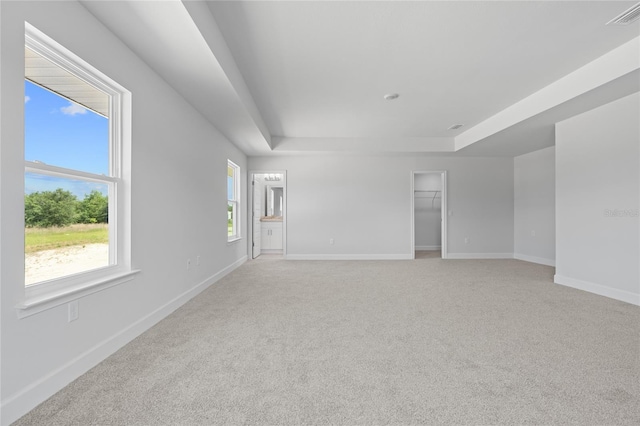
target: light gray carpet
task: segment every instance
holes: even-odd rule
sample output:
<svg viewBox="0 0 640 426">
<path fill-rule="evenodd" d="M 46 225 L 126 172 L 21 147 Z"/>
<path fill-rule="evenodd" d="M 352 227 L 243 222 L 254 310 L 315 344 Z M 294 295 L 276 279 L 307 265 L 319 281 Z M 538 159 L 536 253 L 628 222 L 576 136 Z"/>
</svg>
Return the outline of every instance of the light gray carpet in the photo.
<svg viewBox="0 0 640 426">
<path fill-rule="evenodd" d="M 512 260 L 318 261 L 289 261 L 278 259 L 257 260 L 248 262 L 18 421 L 17 425 L 178 425 L 245 424 L 253 425 L 508 424 L 640 425 L 640 307 L 552 284 L 553 268 Z"/>
</svg>

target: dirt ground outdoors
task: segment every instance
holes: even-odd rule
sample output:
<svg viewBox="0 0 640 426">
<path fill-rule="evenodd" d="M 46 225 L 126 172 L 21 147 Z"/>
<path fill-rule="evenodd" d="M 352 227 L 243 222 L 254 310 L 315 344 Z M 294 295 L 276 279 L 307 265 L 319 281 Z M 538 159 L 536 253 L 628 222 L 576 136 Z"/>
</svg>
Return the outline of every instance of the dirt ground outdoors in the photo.
<svg viewBox="0 0 640 426">
<path fill-rule="evenodd" d="M 25 254 L 25 284 L 27 285 L 64 276 L 86 271 L 92 269 L 107 266 L 109 263 L 109 244 L 86 244 L 46 250 Z"/>
</svg>

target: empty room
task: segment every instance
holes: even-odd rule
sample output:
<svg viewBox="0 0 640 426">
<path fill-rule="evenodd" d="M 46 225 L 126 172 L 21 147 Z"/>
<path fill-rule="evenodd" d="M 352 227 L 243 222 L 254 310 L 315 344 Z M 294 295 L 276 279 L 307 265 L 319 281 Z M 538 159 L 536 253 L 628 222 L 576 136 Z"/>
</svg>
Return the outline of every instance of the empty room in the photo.
<svg viewBox="0 0 640 426">
<path fill-rule="evenodd" d="M 4 1 L 0 1 L 0 425 L 410 425 L 453 424 L 640 425 L 640 2 L 631 1 Z"/>
</svg>

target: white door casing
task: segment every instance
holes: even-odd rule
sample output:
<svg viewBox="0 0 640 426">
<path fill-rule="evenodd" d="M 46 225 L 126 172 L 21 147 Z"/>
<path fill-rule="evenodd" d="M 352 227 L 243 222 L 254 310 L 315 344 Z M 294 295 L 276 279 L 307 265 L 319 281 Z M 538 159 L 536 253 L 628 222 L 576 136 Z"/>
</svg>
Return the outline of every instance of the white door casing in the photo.
<svg viewBox="0 0 640 426">
<path fill-rule="evenodd" d="M 263 224 L 260 219 L 265 213 L 263 204 L 265 197 L 264 190 L 266 181 L 261 182 L 255 179 L 265 178 L 265 175 L 280 175 L 283 189 L 282 210 L 282 218 L 281 227 L 276 237 L 279 238 L 278 250 L 280 250 L 285 259 L 287 255 L 287 207 L 287 174 L 286 170 L 249 170 L 248 175 L 248 181 L 252 183 L 251 195 L 252 201 L 247 203 L 249 210 L 249 217 L 253 218 L 247 224 L 252 228 L 248 231 L 252 238 L 247 240 L 247 249 L 249 256 L 253 259 L 257 258 L 261 253 L 264 246 L 261 240 L 264 229 Z"/>
<path fill-rule="evenodd" d="M 440 174 L 441 178 L 441 188 L 442 192 L 441 199 L 441 255 L 442 259 L 448 259 L 448 217 L 449 213 L 448 208 L 447 179 L 447 170 L 444 171 L 411 171 L 411 178 L 410 186 L 411 192 L 411 210 L 410 214 L 411 222 L 411 231 L 410 254 L 411 258 L 415 258 L 415 200 L 414 198 L 415 182 L 416 175 L 421 174 Z"/>
</svg>

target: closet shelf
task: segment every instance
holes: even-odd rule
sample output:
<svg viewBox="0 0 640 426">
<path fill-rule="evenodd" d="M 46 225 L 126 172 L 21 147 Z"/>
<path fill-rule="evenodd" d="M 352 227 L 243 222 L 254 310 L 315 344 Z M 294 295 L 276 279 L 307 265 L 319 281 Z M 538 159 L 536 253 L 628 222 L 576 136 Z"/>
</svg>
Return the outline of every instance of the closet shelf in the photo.
<svg viewBox="0 0 640 426">
<path fill-rule="evenodd" d="M 434 208 L 434 206 L 435 200 L 441 198 L 438 194 L 442 191 L 439 190 L 414 190 L 414 197 L 417 198 L 423 198 L 428 199 L 429 197 L 432 201 L 432 208 Z M 420 194 L 425 194 L 423 195 L 418 195 Z M 433 194 L 433 196 L 430 195 Z"/>
</svg>

